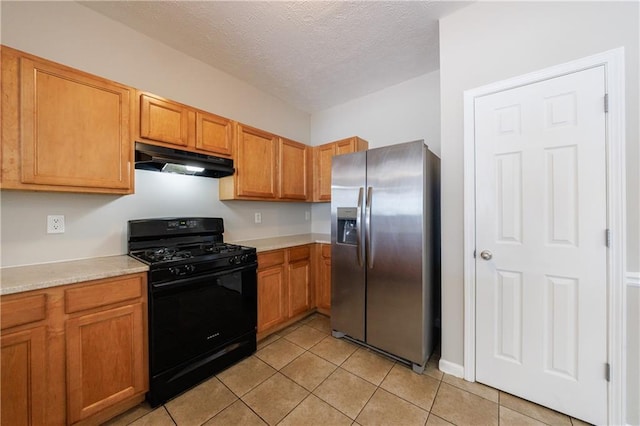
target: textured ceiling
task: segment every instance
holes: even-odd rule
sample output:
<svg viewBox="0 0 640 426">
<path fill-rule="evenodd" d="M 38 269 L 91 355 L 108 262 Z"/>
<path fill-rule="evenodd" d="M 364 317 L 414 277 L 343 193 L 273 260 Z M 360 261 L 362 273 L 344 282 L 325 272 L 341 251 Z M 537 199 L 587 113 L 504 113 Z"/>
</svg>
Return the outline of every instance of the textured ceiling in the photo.
<svg viewBox="0 0 640 426">
<path fill-rule="evenodd" d="M 83 1 L 79 3 L 232 75 L 300 109 L 310 113 L 327 108 L 438 69 L 438 19 L 470 2 L 450 1 L 227 1 Z"/>
</svg>

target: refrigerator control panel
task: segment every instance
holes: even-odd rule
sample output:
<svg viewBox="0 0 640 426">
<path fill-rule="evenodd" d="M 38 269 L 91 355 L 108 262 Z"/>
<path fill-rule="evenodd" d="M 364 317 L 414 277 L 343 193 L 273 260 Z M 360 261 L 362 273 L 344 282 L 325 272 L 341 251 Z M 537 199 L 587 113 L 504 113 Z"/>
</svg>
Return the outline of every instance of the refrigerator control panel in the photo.
<svg viewBox="0 0 640 426">
<path fill-rule="evenodd" d="M 357 207 L 351 207 L 347 208 L 337 208 L 337 244 L 357 245 Z"/>
</svg>

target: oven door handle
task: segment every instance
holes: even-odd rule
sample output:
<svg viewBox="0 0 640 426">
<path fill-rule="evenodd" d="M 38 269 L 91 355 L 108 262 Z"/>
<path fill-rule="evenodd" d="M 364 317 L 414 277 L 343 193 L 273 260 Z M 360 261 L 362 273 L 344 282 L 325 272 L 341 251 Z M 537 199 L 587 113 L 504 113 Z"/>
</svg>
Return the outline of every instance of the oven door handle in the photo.
<svg viewBox="0 0 640 426">
<path fill-rule="evenodd" d="M 233 268 L 201 275 L 197 275 L 181 278 L 167 282 L 157 283 L 152 283 L 151 286 L 152 291 L 161 291 L 188 286 L 194 282 L 198 282 L 217 277 L 243 271 L 250 269 L 257 269 L 257 262 L 252 262 L 254 263 Z"/>
</svg>

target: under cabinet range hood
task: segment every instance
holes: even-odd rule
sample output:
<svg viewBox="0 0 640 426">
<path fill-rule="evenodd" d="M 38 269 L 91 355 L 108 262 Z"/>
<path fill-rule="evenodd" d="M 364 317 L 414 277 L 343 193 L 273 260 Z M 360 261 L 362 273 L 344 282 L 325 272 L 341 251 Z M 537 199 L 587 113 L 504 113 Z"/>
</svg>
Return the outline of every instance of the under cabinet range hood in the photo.
<svg viewBox="0 0 640 426">
<path fill-rule="evenodd" d="M 232 175 L 235 171 L 232 159 L 185 151 L 177 149 L 161 147 L 139 142 L 135 142 L 135 169 L 192 175 L 215 178 L 219 178 Z"/>
</svg>

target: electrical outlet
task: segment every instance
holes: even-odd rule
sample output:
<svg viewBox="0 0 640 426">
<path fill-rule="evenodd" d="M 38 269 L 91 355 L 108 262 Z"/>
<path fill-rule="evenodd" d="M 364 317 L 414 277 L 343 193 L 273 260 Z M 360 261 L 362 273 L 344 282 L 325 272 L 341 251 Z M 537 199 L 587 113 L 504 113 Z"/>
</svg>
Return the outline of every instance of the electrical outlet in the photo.
<svg viewBox="0 0 640 426">
<path fill-rule="evenodd" d="M 260 224 L 262 221 L 261 213 L 260 212 L 256 212 L 255 215 L 254 220 L 256 224 Z"/>
<path fill-rule="evenodd" d="M 310 213 L 309 211 L 305 211 L 305 221 L 309 221 L 310 219 Z"/>
<path fill-rule="evenodd" d="M 47 215 L 47 233 L 51 234 L 56 233 L 65 233 L 65 219 L 64 215 Z"/>
</svg>

